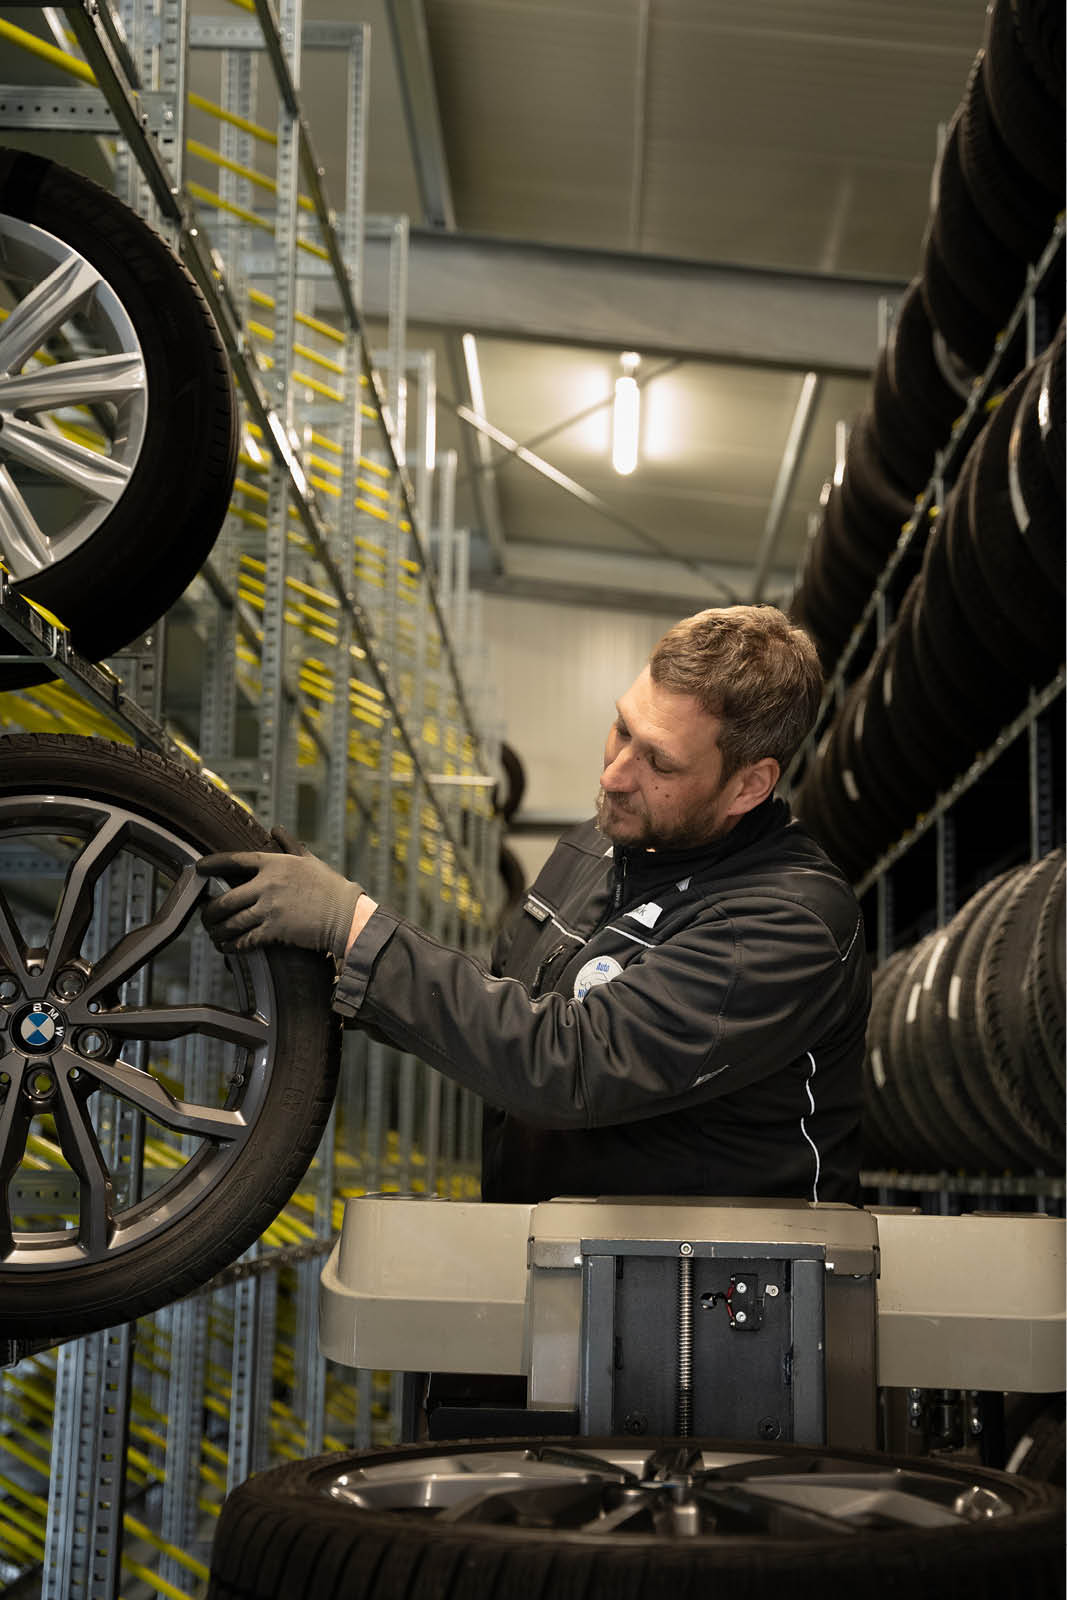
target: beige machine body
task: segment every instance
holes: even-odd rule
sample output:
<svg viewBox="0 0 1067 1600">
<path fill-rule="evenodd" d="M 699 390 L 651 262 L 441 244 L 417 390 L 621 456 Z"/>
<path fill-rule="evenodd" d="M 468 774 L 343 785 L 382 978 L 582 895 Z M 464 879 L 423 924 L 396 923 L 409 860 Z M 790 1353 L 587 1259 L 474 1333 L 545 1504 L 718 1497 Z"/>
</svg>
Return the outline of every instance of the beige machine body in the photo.
<svg viewBox="0 0 1067 1600">
<path fill-rule="evenodd" d="M 320 1348 L 334 1362 L 381 1369 L 526 1375 L 531 1408 L 578 1411 L 580 1432 L 675 1431 L 867 1446 L 873 1444 L 878 1386 L 1049 1392 L 1063 1388 L 1065 1365 L 1065 1223 L 1040 1215 L 929 1216 L 907 1211 L 785 1201 L 559 1199 L 533 1206 L 368 1197 L 348 1202 L 342 1232 L 321 1276 Z"/>
</svg>

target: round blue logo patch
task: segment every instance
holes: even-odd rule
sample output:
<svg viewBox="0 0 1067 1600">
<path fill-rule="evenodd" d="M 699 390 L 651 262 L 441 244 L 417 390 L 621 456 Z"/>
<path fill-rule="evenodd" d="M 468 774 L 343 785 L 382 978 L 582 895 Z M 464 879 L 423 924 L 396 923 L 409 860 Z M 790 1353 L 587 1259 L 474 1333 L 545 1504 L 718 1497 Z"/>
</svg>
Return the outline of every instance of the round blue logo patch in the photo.
<svg viewBox="0 0 1067 1600">
<path fill-rule="evenodd" d="M 579 1000 L 583 1000 L 591 988 L 610 981 L 623 971 L 621 964 L 611 956 L 602 956 L 586 962 L 576 975 L 573 990 L 574 997 Z"/>
<path fill-rule="evenodd" d="M 61 1015 L 54 1007 L 41 1003 L 35 1003 L 18 1020 L 15 1031 L 16 1037 L 23 1048 L 33 1053 L 46 1053 L 58 1047 L 64 1035 Z"/>
</svg>

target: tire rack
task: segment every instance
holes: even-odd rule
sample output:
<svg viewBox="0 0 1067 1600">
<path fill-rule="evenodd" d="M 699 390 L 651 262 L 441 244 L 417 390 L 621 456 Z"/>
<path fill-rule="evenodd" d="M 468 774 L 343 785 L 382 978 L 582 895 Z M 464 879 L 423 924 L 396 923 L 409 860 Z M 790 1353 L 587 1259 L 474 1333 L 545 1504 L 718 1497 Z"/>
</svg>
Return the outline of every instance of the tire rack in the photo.
<svg viewBox="0 0 1067 1600">
<path fill-rule="evenodd" d="M 873 925 L 877 965 L 918 933 L 947 923 L 959 907 L 956 811 L 991 771 L 1023 771 L 1013 832 L 977 867 L 992 870 L 994 861 L 1036 861 L 1057 843 L 1053 767 L 1054 731 L 1063 716 L 1065 673 L 1062 667 L 1049 683 L 1033 686 L 1026 706 L 855 884 L 869 930 Z M 880 645 L 891 624 L 932 510 L 941 504 L 980 428 L 986 403 L 1010 374 L 1009 363 L 1023 341 L 1026 365 L 1049 343 L 1055 328 L 1049 326 L 1042 299 L 1055 274 L 1062 273 L 1065 227 L 1062 215 L 1039 261 L 1031 267 L 1025 291 L 997 340 L 987 368 L 974 382 L 966 407 L 935 461 L 934 470 L 831 673 L 816 724 L 787 775 L 790 784 L 797 784 L 835 717 L 872 644 Z M 862 1173 L 865 1189 L 881 1204 L 915 1204 L 947 1214 L 964 1209 L 1063 1209 L 1066 1184 L 1062 1175 L 964 1177 L 950 1173 L 907 1173 L 894 1170 Z M 906 897 L 908 922 L 902 927 L 900 904 Z"/>
<path fill-rule="evenodd" d="M 498 900 L 491 777 L 495 764 L 477 598 L 468 592 L 466 536 L 453 530 L 455 456 L 425 461 L 434 403 L 432 356 L 405 350 L 406 219 L 363 217 L 367 30 L 360 25 L 302 25 L 299 0 L 236 21 L 188 20 L 182 0 L 123 6 L 120 34 L 108 9 L 77 0 L 64 7 L 85 61 L 4 25 L 5 34 L 83 82 L 67 92 L 7 96 L 8 125 L 117 133 L 116 189 L 174 243 L 208 299 L 226 343 L 243 402 L 240 485 L 212 557 L 181 603 L 205 642 L 197 753 L 165 720 L 164 623 L 109 667 L 79 658 L 62 627 L 0 582 L 0 641 L 49 658 L 71 693 L 22 696 L 27 726 L 105 733 L 199 766 L 270 821 L 301 822 L 312 783 L 324 797 L 305 830 L 315 849 L 448 942 L 483 950 Z M 53 1347 L 9 1348 L 0 1393 L 0 1579 L 49 1600 L 116 1595 L 133 1595 L 202 1593 L 213 1518 L 228 1487 L 269 1462 L 390 1434 L 396 1391 L 361 1372 L 355 1389 L 317 1355 L 317 1276 L 346 1195 L 372 1188 L 469 1194 L 476 1161 L 479 1106 L 422 1064 L 350 1035 L 335 1115 L 305 1184 L 257 1247 L 201 1293 L 134 1324 Z M 348 157 L 343 239 L 332 222 L 296 90 L 301 44 L 346 52 Z M 215 196 L 184 180 L 188 47 L 221 51 L 219 186 Z M 273 247 L 254 254 L 253 170 L 257 68 L 265 53 L 279 100 Z M 388 349 L 370 353 L 357 309 L 364 227 L 389 235 L 392 264 Z M 345 325 L 337 330 L 310 316 L 306 265 L 333 278 Z M 241 697 L 259 713 L 256 755 L 237 758 L 236 706 Z M 189 197 L 218 211 L 211 248 Z M 300 211 L 314 210 L 324 244 L 305 240 Z M 436 583 L 425 538 L 436 499 Z M 406 475 L 408 409 L 415 436 L 413 482 Z M 306 327 L 331 353 L 308 348 Z"/>
</svg>

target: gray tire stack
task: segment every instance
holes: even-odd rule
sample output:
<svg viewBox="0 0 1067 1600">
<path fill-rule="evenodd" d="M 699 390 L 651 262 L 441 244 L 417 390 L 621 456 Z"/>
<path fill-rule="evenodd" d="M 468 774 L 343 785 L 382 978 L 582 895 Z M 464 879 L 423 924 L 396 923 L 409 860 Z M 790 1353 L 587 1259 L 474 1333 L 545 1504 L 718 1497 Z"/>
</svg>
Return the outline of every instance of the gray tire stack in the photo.
<svg viewBox="0 0 1067 1600">
<path fill-rule="evenodd" d="M 1057 850 L 1035 863 L 999 875 L 980 889 L 945 927 L 935 929 L 913 947 L 896 952 L 876 971 L 865 1068 L 864 1165 L 870 1169 L 980 1173 L 1062 1171 L 1064 1163 L 1065 1077 L 1065 852 Z"/>
</svg>

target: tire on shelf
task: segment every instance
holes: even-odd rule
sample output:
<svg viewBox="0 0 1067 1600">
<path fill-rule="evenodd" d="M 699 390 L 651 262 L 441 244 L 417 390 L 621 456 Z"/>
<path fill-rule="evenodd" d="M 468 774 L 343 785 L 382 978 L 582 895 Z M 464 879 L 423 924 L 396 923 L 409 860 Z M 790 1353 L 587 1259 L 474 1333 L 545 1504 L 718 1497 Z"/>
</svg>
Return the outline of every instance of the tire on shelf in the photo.
<svg viewBox="0 0 1067 1600">
<path fill-rule="evenodd" d="M 999 914 L 1014 892 L 1021 873 L 1012 871 L 968 919 L 968 924 L 956 952 L 949 981 L 954 987 L 947 1016 L 947 1040 L 969 1101 L 986 1126 L 997 1130 L 1010 1156 L 1008 1164 L 1015 1172 L 1030 1172 L 1045 1159 L 1041 1151 L 1035 1148 L 1025 1131 L 1006 1115 L 1002 1101 L 992 1084 L 982 1044 L 978 992 L 978 975 L 985 944 Z"/>
<path fill-rule="evenodd" d="M 494 812 L 506 822 L 511 820 L 521 805 L 526 786 L 526 773 L 521 759 L 511 745 L 503 741 L 500 747 L 499 755 L 500 763 L 503 772 L 504 786 L 494 788 L 493 797 Z"/>
<path fill-rule="evenodd" d="M 208 1600 L 286 1600 L 313 1592 L 316 1600 L 481 1600 L 508 1595 L 540 1600 L 579 1595 L 585 1600 L 693 1600 L 720 1591 L 742 1600 L 765 1600 L 785 1594 L 804 1600 L 831 1592 L 880 1599 L 905 1593 L 1001 1597 L 1007 1592 L 1052 1597 L 1062 1567 L 1062 1496 L 1049 1484 L 941 1460 L 812 1447 L 630 1438 L 621 1439 L 501 1440 L 332 1454 L 258 1473 L 228 1495 L 214 1537 Z M 789 1484 L 803 1501 L 841 1513 L 849 1495 L 873 1508 L 839 1533 L 830 1521 L 818 1528 L 788 1510 Z M 706 1526 L 715 1518 L 718 1531 L 672 1536 L 671 1494 Z M 773 1515 L 760 1491 L 784 1479 Z M 1001 1514 L 969 1514 L 972 1503 Z M 687 1485 L 670 1489 L 683 1470 Z"/>
<path fill-rule="evenodd" d="M 979 1037 L 990 1082 L 1003 1107 L 1004 1114 L 1022 1133 L 1039 1160 L 1042 1156 L 1053 1171 L 1063 1170 L 1065 1152 L 1062 1123 L 1050 1126 L 1042 1099 L 1028 1072 L 1028 1057 L 1024 1047 L 1026 1024 L 1021 994 L 1042 907 L 1052 885 L 1063 878 L 1064 852 L 1057 849 L 1018 875 L 1012 892 L 1004 901 L 989 930 L 979 964 L 976 985 Z"/>
<path fill-rule="evenodd" d="M 0 460 L 12 474 L 18 507 L 0 547 L 18 590 L 59 617 L 82 654 L 99 661 L 136 638 L 173 604 L 205 561 L 225 517 L 236 468 L 237 412 L 229 365 L 216 327 L 198 286 L 166 245 L 135 213 L 97 184 L 27 151 L 1 149 L 0 154 L 0 234 L 5 244 L 4 286 L 12 309 L 0 336 L 0 405 L 6 424 L 0 433 Z M 103 454 L 38 423 L 79 400 L 92 404 Z M 45 280 L 55 285 L 51 312 L 29 324 L 30 350 L 18 304 Z M 23 687 L 52 677 L 46 665 L 0 667 L 0 688 Z M 32 366 L 32 357 L 77 319 L 77 340 L 65 340 L 58 366 Z M 54 377 L 62 377 L 64 391 L 53 399 Z"/>
<path fill-rule="evenodd" d="M 990 111 L 985 80 L 983 51 L 978 54 L 971 71 L 962 105 L 960 156 L 963 176 L 984 219 L 1003 244 L 1015 250 L 1028 262 L 1037 260 L 1049 240 L 1057 211 L 1056 199 L 1032 175 L 1005 144 Z"/>
<path fill-rule="evenodd" d="M 924 433 L 919 420 L 900 396 L 892 380 L 889 348 L 888 344 L 880 354 L 874 370 L 872 400 L 879 448 L 897 478 L 917 493 L 923 489 L 931 474 L 939 442 L 937 436 L 931 432 Z"/>
<path fill-rule="evenodd" d="M 888 376 L 904 410 L 917 430 L 940 446 L 946 441 L 956 420 L 965 411 L 974 374 L 953 358 L 931 323 L 922 296 L 921 278 L 917 277 L 911 281 L 898 306 L 888 340 Z"/>
<path fill-rule="evenodd" d="M 1011 432 L 1030 380 L 1030 372 L 1022 372 L 1009 386 L 974 448 L 975 460 L 968 493 L 968 516 L 971 538 L 986 585 L 1017 633 L 1026 641 L 1026 667 L 1039 684 L 1049 680 L 1063 659 L 1063 598 L 1052 591 L 1034 556 L 1029 540 L 1020 531 L 1012 501 L 1008 463 Z M 1060 519 L 1058 536 L 1062 547 L 1063 529 Z"/>
<path fill-rule="evenodd" d="M 1065 498 L 1065 411 L 1067 407 L 1065 393 L 1065 322 L 1061 320 L 1058 331 L 1051 345 L 1039 406 L 1039 419 L 1042 441 L 1047 464 L 1055 482 L 1061 501 Z"/>
<path fill-rule="evenodd" d="M 1067 1029 L 1065 1025 L 1065 930 L 1064 926 L 1065 874 L 1061 869 L 1050 885 L 1040 913 L 1022 984 L 1023 1024 L 1021 1042 L 1028 1082 L 1039 1100 L 1052 1128 L 1063 1128 L 1067 1120 L 1067 1097 L 1065 1093 L 1065 1061 L 1067 1057 Z"/>
<path fill-rule="evenodd" d="M 931 226 L 944 267 L 970 302 L 998 328 L 1008 319 L 1026 283 L 1026 256 L 1015 247 L 1005 246 L 986 222 L 965 181 L 961 161 L 961 112 L 956 113 L 949 125 L 935 171 L 936 201 L 931 218 Z"/>
<path fill-rule="evenodd" d="M 1020 162 L 1062 207 L 1065 181 L 1062 82 L 1058 96 L 1050 94 L 1033 69 L 1022 46 L 1010 0 L 994 0 L 988 9 L 984 64 L 985 82 L 990 107 L 1001 136 Z"/>
<path fill-rule="evenodd" d="M 1050 886 L 1040 914 L 1032 953 L 1025 980 L 1025 988 L 1035 996 L 1040 1030 L 1050 1066 L 1062 1089 L 1064 1085 L 1067 1054 L 1067 1002 L 1065 998 L 1065 971 L 1067 967 L 1067 931 L 1065 927 L 1065 879 L 1062 871 Z"/>
<path fill-rule="evenodd" d="M 931 933 L 912 947 L 898 984 L 887 1027 L 887 1052 L 890 1080 L 887 1090 L 891 1090 L 911 1170 L 937 1173 L 947 1165 L 942 1128 L 936 1116 L 933 1098 L 927 1084 L 920 1086 L 924 1064 L 918 1041 L 916 1019 L 922 979 L 936 935 Z"/>
<path fill-rule="evenodd" d="M 902 529 L 914 512 L 914 499 L 907 486 L 896 478 L 880 450 L 874 414 L 868 409 L 857 417 L 849 433 L 845 456 L 841 493 L 845 519 L 857 542 L 861 541 L 880 555 L 882 564 L 898 542 Z"/>
<path fill-rule="evenodd" d="M 969 1172 L 1000 1171 L 1014 1159 L 1011 1151 L 1005 1144 L 998 1127 L 987 1122 L 973 1102 L 951 1045 L 949 1018 L 954 1002 L 958 1005 L 958 986 L 953 986 L 956 958 L 971 921 L 1006 882 L 1009 874 L 1000 874 L 973 894 L 931 944 L 921 983 L 917 1017 L 920 1049 L 928 1065 L 930 1085 L 942 1109 L 943 1124 L 960 1167 Z"/>
<path fill-rule="evenodd" d="M 886 1093 L 889 1080 L 888 1023 L 899 986 L 909 961 L 910 951 L 902 950 L 891 954 L 872 974 L 872 999 L 867 1031 L 867 1046 L 863 1066 L 864 1097 L 861 1130 L 865 1166 L 879 1164 L 893 1170 L 906 1165 L 905 1149 L 906 1145 L 894 1114 L 892 1091 Z"/>
<path fill-rule="evenodd" d="M 1035 364 L 1014 420 L 1008 445 L 1008 495 L 1015 522 L 1026 548 L 1043 577 L 1063 596 L 1067 587 L 1063 530 L 1064 518 L 1064 499 L 1045 448 L 1040 419 L 1043 410 L 1048 410 L 1049 364 L 1047 360 Z"/>
<path fill-rule="evenodd" d="M 888 712 L 899 746 L 912 750 L 915 764 L 935 793 L 943 791 L 969 764 L 974 754 L 972 742 L 953 719 L 940 717 L 933 702 L 928 695 L 915 658 L 914 643 L 914 618 L 922 599 L 922 577 L 920 572 L 912 581 L 901 605 L 894 627 L 894 646 L 890 660 L 893 690 Z"/>
<path fill-rule="evenodd" d="M 922 248 L 922 291 L 925 305 L 931 321 L 943 337 L 951 352 L 977 373 L 984 370 L 991 354 L 997 333 L 997 319 L 986 314 L 971 301 L 952 275 L 944 261 L 932 227 L 928 225 Z"/>
<path fill-rule="evenodd" d="M 973 447 L 967 457 L 953 496 L 953 505 L 945 523 L 945 553 L 953 591 L 972 631 L 980 638 L 988 652 L 996 661 L 1006 687 L 1010 684 L 1025 690 L 1036 676 L 1031 664 L 1032 644 L 1029 634 L 1018 629 L 987 581 L 972 538 L 970 490 L 977 459 L 976 451 Z"/>
<path fill-rule="evenodd" d="M 198 913 L 209 885 L 193 868 L 206 851 L 277 848 L 251 815 L 202 776 L 154 755 L 94 739 L 21 734 L 0 740 L 0 836 L 41 855 L 52 882 L 66 872 L 51 911 L 40 906 L 44 876 L 35 875 L 28 895 L 10 871 L 0 896 L 0 959 L 5 981 L 0 1049 L 6 1086 L 0 1233 L 7 1234 L 0 1269 L 0 1322 L 5 1337 L 54 1339 L 104 1328 L 138 1317 L 201 1287 L 257 1239 L 291 1197 L 314 1155 L 330 1112 L 339 1059 L 339 1028 L 331 1014 L 332 964 L 311 952 L 275 947 L 223 958 L 199 930 Z M 32 1120 L 50 1116 L 76 1194 L 49 1216 L 19 1217 L 13 1181 Z M 99 1094 L 97 1117 L 142 1112 L 167 1149 L 167 1161 L 146 1167 L 144 1192 L 137 1198 L 90 1119 L 90 1100 Z M 132 873 L 148 874 L 150 916 L 122 938 L 109 932 L 105 887 L 121 894 Z M 167 1060 L 165 1077 L 143 1050 L 150 1045 L 155 1056 L 172 1040 L 207 1042 L 198 1062 L 183 1042 Z M 130 995 L 125 986 L 152 963 L 157 974 L 146 996 Z"/>
</svg>

